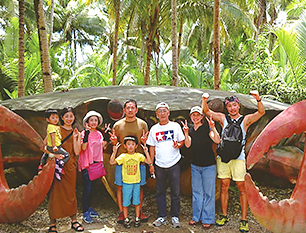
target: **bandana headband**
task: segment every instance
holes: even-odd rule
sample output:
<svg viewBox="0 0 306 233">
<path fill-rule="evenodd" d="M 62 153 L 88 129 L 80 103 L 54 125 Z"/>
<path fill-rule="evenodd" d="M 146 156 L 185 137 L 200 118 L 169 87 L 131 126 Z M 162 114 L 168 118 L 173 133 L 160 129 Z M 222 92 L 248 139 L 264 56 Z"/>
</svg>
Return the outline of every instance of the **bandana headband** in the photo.
<svg viewBox="0 0 306 233">
<path fill-rule="evenodd" d="M 232 97 L 227 97 L 225 100 L 225 105 L 229 104 L 228 103 L 236 101 L 239 105 L 240 103 L 239 99 L 235 96 L 230 96 Z"/>
</svg>

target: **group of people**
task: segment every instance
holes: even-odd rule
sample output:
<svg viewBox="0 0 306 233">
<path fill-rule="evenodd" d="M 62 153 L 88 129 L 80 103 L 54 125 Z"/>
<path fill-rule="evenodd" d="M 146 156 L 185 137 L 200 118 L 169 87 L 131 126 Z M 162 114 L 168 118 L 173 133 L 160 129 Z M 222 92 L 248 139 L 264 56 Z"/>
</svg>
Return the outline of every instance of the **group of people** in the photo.
<svg viewBox="0 0 306 233">
<path fill-rule="evenodd" d="M 190 109 L 191 128 L 186 120 L 180 124 L 169 120 L 170 108 L 167 103 L 161 102 L 156 105 L 155 111 L 159 122 L 148 129 L 147 123 L 136 116 L 138 112 L 137 101 L 128 99 L 124 104 L 123 109 L 125 116 L 114 124 L 111 131 L 106 124 L 110 136 L 109 140 L 113 147 L 113 151 L 110 158 L 110 164 L 115 166 L 115 183 L 117 187 L 117 196 L 119 211 L 117 222 L 123 224 L 125 228 L 131 228 L 131 222 L 128 216 L 128 208 L 132 202 L 135 207 L 135 216 L 134 227 L 139 227 L 141 223 L 149 220 L 142 210 L 143 198 L 143 191 L 142 186 L 146 184 L 146 167 L 144 163 L 148 164 L 151 176 L 156 177 L 156 200 L 158 208 L 158 217 L 152 224 L 157 227 L 167 224 L 167 212 L 166 191 L 169 183 L 171 195 L 171 207 L 170 211 L 171 223 L 174 228 L 180 228 L 180 163 L 181 157 L 180 148 L 184 146 L 191 151 L 192 204 L 193 214 L 190 225 L 202 224 L 203 228 L 209 228 L 213 223 L 221 227 L 229 221 L 227 214 L 228 198 L 228 192 L 231 178 L 235 181 L 239 190 L 242 215 L 239 230 L 243 232 L 248 232 L 247 210 L 248 206 L 245 190 L 244 177 L 246 170 L 244 146 L 237 156 L 226 163 L 218 156 L 213 148 L 213 144 L 220 144 L 223 139 L 222 135 L 227 126 L 232 123 L 227 120 L 235 122 L 242 118 L 240 125 L 243 136 L 242 146 L 244 145 L 248 127 L 266 113 L 258 92 L 251 93 L 256 100 L 258 109 L 255 113 L 243 116 L 239 113 L 240 101 L 236 96 L 227 97 L 224 102 L 228 115 L 213 111 L 209 108 L 207 102 L 209 96 L 206 92 L 202 97 L 202 106 L 195 106 Z M 77 231 L 83 231 L 84 227 L 76 220 L 77 207 L 75 189 L 76 181 L 77 159 L 75 155 L 79 155 L 78 162 L 78 168 L 82 175 L 83 192 L 82 196 L 83 222 L 92 223 L 94 218 L 99 216 L 91 206 L 92 188 L 95 182 L 89 175 L 89 167 L 96 163 L 103 163 L 103 150 L 108 144 L 99 128 L 103 121 L 101 114 L 95 111 L 88 111 L 83 120 L 84 131 L 80 132 L 72 127 L 76 119 L 73 109 L 67 107 L 60 115 L 55 111 L 45 114 L 48 125 L 46 144 L 48 153 L 56 158 L 56 170 L 54 182 L 50 191 L 48 211 L 51 220 L 48 232 L 57 232 L 56 219 L 71 216 L 71 228 Z M 222 213 L 216 221 L 215 216 L 215 184 L 216 176 L 221 179 L 221 201 Z M 222 128 L 221 134 L 216 130 L 215 122 L 219 123 Z M 42 159 L 40 168 L 45 164 L 46 160 L 46 154 Z M 57 126 L 58 119 L 62 121 L 62 126 Z"/>
</svg>

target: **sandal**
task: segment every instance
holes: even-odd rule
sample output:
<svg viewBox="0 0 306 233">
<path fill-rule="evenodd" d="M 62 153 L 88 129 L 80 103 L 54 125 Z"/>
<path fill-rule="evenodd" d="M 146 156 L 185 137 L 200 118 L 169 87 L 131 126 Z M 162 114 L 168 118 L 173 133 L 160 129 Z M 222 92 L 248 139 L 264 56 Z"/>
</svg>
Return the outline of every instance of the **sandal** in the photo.
<svg viewBox="0 0 306 233">
<path fill-rule="evenodd" d="M 193 220 L 190 220 L 189 223 L 189 225 L 196 225 L 200 223 Z"/>
<path fill-rule="evenodd" d="M 71 222 L 71 229 L 76 230 L 74 231 L 80 232 L 84 231 L 84 227 L 79 222 L 75 220 L 76 221 Z"/>
<path fill-rule="evenodd" d="M 209 224 L 202 224 L 203 228 L 206 229 L 210 228 L 211 225 Z"/>
<path fill-rule="evenodd" d="M 58 233 L 56 225 L 51 225 L 50 227 L 49 225 L 48 233 Z"/>
</svg>

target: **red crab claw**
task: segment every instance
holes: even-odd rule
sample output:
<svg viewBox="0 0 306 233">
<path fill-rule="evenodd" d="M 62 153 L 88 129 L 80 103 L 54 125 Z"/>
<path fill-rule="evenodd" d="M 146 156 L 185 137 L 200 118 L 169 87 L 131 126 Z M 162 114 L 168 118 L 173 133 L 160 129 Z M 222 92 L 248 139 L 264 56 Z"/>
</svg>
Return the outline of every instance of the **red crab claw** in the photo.
<svg viewBox="0 0 306 233">
<path fill-rule="evenodd" d="M 37 176 L 27 185 L 23 185 L 17 188 L 9 189 L 6 179 L 4 175 L 2 154 L 1 151 L 1 143 L 0 145 L 0 223 L 10 223 L 23 221 L 33 213 L 43 201 L 53 181 L 55 164 L 54 160 L 50 161 L 44 168 L 41 173 Z M 41 149 L 43 148 L 43 142 L 39 134 L 24 120 L 19 116 L 6 108 L 0 105 L 0 133 L 9 132 L 18 134 L 24 137 Z"/>
<path fill-rule="evenodd" d="M 305 232 L 306 224 L 306 159 L 305 161 L 306 154 L 304 149 L 304 153 L 297 182 L 294 190 L 290 198 L 278 202 L 274 200 L 270 201 L 260 193 L 258 189 L 253 182 L 249 174 L 246 175 L 246 191 L 250 209 L 255 217 L 264 227 L 273 232 L 280 232 L 284 233 L 289 232 Z M 247 160 L 247 167 L 250 168 L 268 151 L 271 145 L 275 145 L 277 143 L 283 138 L 287 138 L 295 134 L 300 134 L 306 130 L 306 122 L 304 117 L 306 110 L 306 101 L 302 101 L 293 105 L 274 118 L 266 127 L 258 137 L 250 150 Z"/>
</svg>

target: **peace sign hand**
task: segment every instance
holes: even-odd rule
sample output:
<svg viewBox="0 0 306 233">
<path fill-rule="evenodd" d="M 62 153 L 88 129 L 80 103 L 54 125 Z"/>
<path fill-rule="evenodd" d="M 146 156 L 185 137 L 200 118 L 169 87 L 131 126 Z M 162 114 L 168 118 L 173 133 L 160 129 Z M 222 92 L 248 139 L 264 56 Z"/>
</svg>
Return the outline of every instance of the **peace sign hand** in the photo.
<svg viewBox="0 0 306 233">
<path fill-rule="evenodd" d="M 105 122 L 104 131 L 106 133 L 109 131 L 111 131 L 110 124 L 109 122 L 108 124 L 106 123 Z"/>
<path fill-rule="evenodd" d="M 144 128 L 143 131 L 143 133 L 141 137 L 141 143 L 144 145 L 146 145 L 147 137 L 149 133 L 149 131 L 145 132 Z"/>
<path fill-rule="evenodd" d="M 215 123 L 212 118 L 212 116 L 211 114 L 209 119 L 207 116 L 205 117 L 207 121 L 209 124 L 210 129 L 216 128 L 215 127 Z"/>
<path fill-rule="evenodd" d="M 182 120 L 181 123 L 183 125 L 183 129 L 184 133 L 188 133 L 189 128 L 188 125 L 187 120 L 185 120 L 185 124 Z"/>
<path fill-rule="evenodd" d="M 118 141 L 116 134 L 115 136 L 115 131 L 113 128 L 112 132 L 109 132 L 110 138 L 111 143 L 114 145 L 116 145 Z"/>
<path fill-rule="evenodd" d="M 141 143 L 141 147 L 143 148 L 144 153 L 148 153 L 148 147 L 146 146 L 144 145 L 146 144 L 142 145 Z"/>
<path fill-rule="evenodd" d="M 116 154 L 118 150 L 118 148 L 119 148 L 121 144 L 118 142 L 117 143 L 113 145 L 113 153 Z"/>
</svg>

